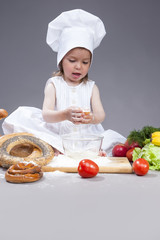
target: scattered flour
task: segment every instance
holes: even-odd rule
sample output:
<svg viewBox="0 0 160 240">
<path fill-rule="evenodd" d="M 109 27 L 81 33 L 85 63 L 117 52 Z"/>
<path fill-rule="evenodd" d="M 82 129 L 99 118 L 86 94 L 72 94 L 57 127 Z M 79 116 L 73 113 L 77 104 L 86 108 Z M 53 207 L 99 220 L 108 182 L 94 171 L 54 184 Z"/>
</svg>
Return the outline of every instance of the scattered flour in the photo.
<svg viewBox="0 0 160 240">
<path fill-rule="evenodd" d="M 0 178 L 3 179 L 5 178 L 4 174 L 0 174 Z"/>
<path fill-rule="evenodd" d="M 79 163 L 82 158 L 78 159 L 74 159 L 61 154 L 59 155 L 54 157 L 49 164 L 46 165 L 52 167 L 56 168 L 57 166 L 57 168 L 64 167 L 75 167 L 77 168 Z M 96 158 L 92 160 L 97 163 L 100 166 L 106 166 L 108 163 L 113 162 L 111 160 L 106 157 L 101 157 L 99 156 Z"/>
<path fill-rule="evenodd" d="M 44 172 L 44 174 L 45 178 L 49 179 L 53 179 L 55 177 L 60 177 L 65 176 L 68 174 L 64 172 L 63 172 L 56 170 L 58 171 L 50 172 Z"/>
<path fill-rule="evenodd" d="M 42 189 L 53 188 L 51 189 L 59 187 L 64 186 L 65 183 L 66 187 L 68 185 L 82 181 L 81 177 L 76 173 L 69 173 L 63 172 L 56 170 L 58 171 L 50 172 L 44 172 L 44 174 L 43 178 L 41 182 L 39 182 L 38 187 Z"/>
</svg>

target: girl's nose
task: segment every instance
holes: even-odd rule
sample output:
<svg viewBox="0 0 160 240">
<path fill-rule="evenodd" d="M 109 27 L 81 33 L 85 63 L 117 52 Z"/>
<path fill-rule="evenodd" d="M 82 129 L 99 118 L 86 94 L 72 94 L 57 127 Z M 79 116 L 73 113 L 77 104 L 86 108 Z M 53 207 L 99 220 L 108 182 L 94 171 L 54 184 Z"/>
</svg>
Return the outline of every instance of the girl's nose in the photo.
<svg viewBox="0 0 160 240">
<path fill-rule="evenodd" d="M 77 62 L 75 67 L 77 68 L 75 69 L 80 69 L 81 67 L 81 63 L 79 62 Z"/>
</svg>

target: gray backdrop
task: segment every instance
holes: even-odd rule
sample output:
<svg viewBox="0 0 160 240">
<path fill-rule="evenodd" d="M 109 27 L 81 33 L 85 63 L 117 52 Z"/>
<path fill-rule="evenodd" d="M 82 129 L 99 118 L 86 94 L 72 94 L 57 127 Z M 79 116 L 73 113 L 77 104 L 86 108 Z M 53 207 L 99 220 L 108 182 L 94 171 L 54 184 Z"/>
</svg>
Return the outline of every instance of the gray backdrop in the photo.
<svg viewBox="0 0 160 240">
<path fill-rule="evenodd" d="M 106 118 L 103 124 L 105 130 L 109 128 L 117 131 L 126 137 L 132 129 L 139 129 L 146 125 L 152 125 L 156 127 L 160 127 L 159 117 L 160 101 L 159 93 L 160 85 L 159 75 L 160 65 L 160 49 L 159 45 L 160 41 L 160 0 L 98 0 L 61 0 L 57 1 L 51 0 L 0 0 L 0 108 L 4 108 L 10 113 L 16 109 L 19 105 L 42 107 L 43 99 L 43 92 L 46 81 L 56 69 L 56 55 L 47 45 L 45 41 L 48 23 L 56 17 L 63 11 L 70 10 L 76 8 L 81 8 L 98 16 L 102 19 L 106 27 L 107 35 L 103 40 L 101 46 L 95 50 L 93 62 L 89 74 L 91 79 L 96 81 L 101 93 L 101 97 L 106 113 Z M 0 134 L 2 131 L 0 124 Z"/>
</svg>

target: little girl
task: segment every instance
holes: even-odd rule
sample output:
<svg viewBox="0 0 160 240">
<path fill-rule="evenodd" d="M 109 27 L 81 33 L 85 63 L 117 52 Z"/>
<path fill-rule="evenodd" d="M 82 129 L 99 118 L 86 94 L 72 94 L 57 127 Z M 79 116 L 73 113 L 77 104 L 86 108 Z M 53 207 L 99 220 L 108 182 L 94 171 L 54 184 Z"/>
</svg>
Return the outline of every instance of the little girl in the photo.
<svg viewBox="0 0 160 240">
<path fill-rule="evenodd" d="M 105 117 L 105 113 L 102 105 L 98 88 L 94 81 L 88 79 L 88 73 L 93 57 L 93 50 L 99 45 L 106 33 L 103 22 L 97 17 L 85 11 L 78 9 L 70 11 L 64 12 L 51 22 L 48 24 L 47 41 L 48 45 L 52 48 L 52 50 L 57 52 L 57 65 L 59 69 L 47 82 L 45 88 L 45 93 L 42 112 L 40 109 L 29 107 L 20 107 L 7 118 L 5 120 L 2 127 L 5 134 L 16 132 L 29 132 L 42 139 L 52 145 L 56 154 L 65 152 L 63 150 L 61 135 L 65 134 L 72 133 L 79 133 L 103 135 L 104 137 L 102 147 L 110 156 L 113 145 L 120 142 L 125 142 L 126 139 L 118 133 L 111 130 L 104 131 L 104 130 L 101 124 Z"/>
</svg>

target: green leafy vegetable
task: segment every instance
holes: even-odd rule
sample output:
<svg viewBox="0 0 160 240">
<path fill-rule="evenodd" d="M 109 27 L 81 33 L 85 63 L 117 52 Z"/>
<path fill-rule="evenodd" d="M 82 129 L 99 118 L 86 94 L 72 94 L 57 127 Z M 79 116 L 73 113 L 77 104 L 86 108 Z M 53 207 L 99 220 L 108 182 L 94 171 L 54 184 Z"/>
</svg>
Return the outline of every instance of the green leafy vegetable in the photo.
<svg viewBox="0 0 160 240">
<path fill-rule="evenodd" d="M 147 160 L 148 161 L 150 166 L 150 170 L 160 170 L 160 148 L 159 146 L 155 146 L 155 145 L 151 143 L 147 143 L 142 149 L 138 148 L 135 148 L 133 152 L 133 161 L 134 161 L 139 158 L 143 158 Z"/>
</svg>

